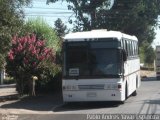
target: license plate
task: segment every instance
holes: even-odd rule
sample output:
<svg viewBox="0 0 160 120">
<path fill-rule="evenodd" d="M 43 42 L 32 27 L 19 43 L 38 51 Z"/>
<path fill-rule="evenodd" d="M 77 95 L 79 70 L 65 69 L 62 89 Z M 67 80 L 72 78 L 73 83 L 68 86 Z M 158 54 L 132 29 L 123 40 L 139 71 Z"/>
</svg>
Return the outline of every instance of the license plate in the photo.
<svg viewBox="0 0 160 120">
<path fill-rule="evenodd" d="M 98 95 L 94 92 L 88 92 L 87 95 L 87 97 L 96 97 Z"/>
</svg>

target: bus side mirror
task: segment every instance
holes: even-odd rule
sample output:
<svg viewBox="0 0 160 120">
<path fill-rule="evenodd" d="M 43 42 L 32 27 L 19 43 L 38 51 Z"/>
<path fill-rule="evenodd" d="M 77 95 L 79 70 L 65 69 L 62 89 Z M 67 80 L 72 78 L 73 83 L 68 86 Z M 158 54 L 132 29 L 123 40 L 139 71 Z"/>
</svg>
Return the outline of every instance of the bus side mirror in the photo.
<svg viewBox="0 0 160 120">
<path fill-rule="evenodd" d="M 126 50 L 122 50 L 123 57 L 123 61 L 126 61 L 127 59 L 127 54 Z"/>
</svg>

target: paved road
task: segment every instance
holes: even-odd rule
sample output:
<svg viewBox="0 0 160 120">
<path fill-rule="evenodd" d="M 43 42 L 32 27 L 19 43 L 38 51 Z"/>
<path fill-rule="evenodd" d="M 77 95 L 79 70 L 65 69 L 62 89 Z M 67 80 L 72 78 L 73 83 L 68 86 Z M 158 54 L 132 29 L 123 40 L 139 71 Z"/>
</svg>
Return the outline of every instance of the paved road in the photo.
<svg viewBox="0 0 160 120">
<path fill-rule="evenodd" d="M 77 103 L 67 104 L 63 104 L 60 102 L 59 101 L 57 105 L 47 104 L 46 103 L 47 106 L 51 105 L 47 110 L 36 112 L 37 111 L 30 112 L 28 113 L 39 114 L 44 114 L 42 115 L 26 115 L 18 116 L 21 118 L 22 116 L 23 120 L 29 120 L 27 119 L 34 120 L 45 120 L 43 119 L 50 120 L 75 120 L 85 120 L 88 118 L 89 119 L 93 117 L 94 118 L 97 120 L 103 116 L 98 116 L 99 114 L 103 115 L 101 114 L 152 114 L 152 115 L 156 114 L 160 114 L 160 81 L 152 79 L 147 79 L 149 80 L 142 81 L 141 87 L 138 90 L 138 95 L 134 97 L 133 96 L 129 97 L 125 103 L 126 104 L 122 104 L 115 102 L 95 102 L 89 103 L 91 102 L 85 103 Z M 10 109 L 9 106 L 1 105 L 2 108 L 5 108 L 5 110 Z M 93 115 L 98 115 L 96 116 L 91 116 Z M 15 110 L 17 109 L 13 109 L 11 110 Z M 26 112 L 22 112 L 20 113 L 24 113 Z M 160 116 L 159 118 L 156 119 L 160 119 Z"/>
<path fill-rule="evenodd" d="M 134 114 L 160 114 L 160 81 L 152 80 L 146 80 L 148 81 L 143 81 L 141 87 L 137 90 L 138 94 L 136 97 L 130 96 L 125 103 L 126 104 L 121 104 L 114 102 L 105 102 L 99 103 L 101 102 L 89 103 L 70 104 L 67 104 L 55 109 L 54 112 L 59 113 L 72 113 L 77 114 L 81 113 L 84 114 L 89 113 L 87 114 L 94 113 L 104 113 L 113 114 L 117 113 L 119 114 L 123 113 Z"/>
</svg>

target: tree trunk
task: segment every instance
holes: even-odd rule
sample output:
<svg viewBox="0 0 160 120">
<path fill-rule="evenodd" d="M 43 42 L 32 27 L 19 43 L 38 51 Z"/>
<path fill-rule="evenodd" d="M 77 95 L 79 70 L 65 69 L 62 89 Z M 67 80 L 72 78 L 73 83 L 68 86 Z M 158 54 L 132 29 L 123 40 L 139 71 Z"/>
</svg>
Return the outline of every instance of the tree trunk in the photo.
<svg viewBox="0 0 160 120">
<path fill-rule="evenodd" d="M 35 91 L 35 80 L 31 79 L 29 81 L 29 95 L 32 96 L 36 96 Z"/>
<path fill-rule="evenodd" d="M 96 29 L 96 9 L 97 5 L 95 4 L 96 2 L 96 0 L 95 1 L 93 0 L 90 1 L 90 6 L 92 6 L 90 14 L 91 20 L 91 29 L 93 29 L 91 30 Z"/>
<path fill-rule="evenodd" d="M 19 78 L 21 79 L 16 79 L 16 89 L 20 96 L 23 96 L 24 92 L 23 78 Z"/>
</svg>

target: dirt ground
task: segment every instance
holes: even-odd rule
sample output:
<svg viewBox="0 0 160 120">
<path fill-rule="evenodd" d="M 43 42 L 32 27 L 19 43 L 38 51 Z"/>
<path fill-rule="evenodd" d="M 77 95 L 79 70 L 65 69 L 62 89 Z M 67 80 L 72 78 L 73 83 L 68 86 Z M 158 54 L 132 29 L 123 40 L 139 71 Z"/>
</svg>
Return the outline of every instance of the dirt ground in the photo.
<svg viewBox="0 0 160 120">
<path fill-rule="evenodd" d="M 154 71 L 145 70 L 141 70 L 140 72 L 140 76 L 143 77 L 150 77 L 155 76 L 156 72 Z"/>
</svg>

